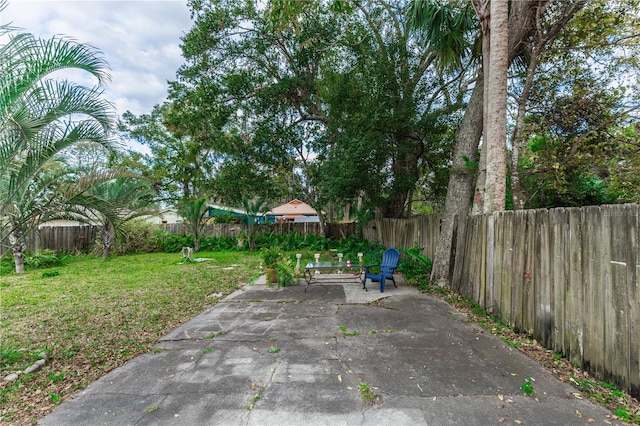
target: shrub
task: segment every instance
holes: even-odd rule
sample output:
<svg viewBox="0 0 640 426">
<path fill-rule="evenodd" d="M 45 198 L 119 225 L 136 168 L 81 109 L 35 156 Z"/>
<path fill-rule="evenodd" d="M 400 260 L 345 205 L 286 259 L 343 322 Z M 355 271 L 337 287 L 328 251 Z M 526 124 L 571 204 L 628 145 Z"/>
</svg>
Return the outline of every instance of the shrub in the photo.
<svg viewBox="0 0 640 426">
<path fill-rule="evenodd" d="M 59 254 L 52 250 L 48 249 L 42 249 L 44 250 L 39 250 L 31 254 L 27 253 L 24 258 L 25 266 L 30 267 L 35 269 L 44 268 L 63 265 L 65 260 L 67 256 L 63 254 Z"/>
<path fill-rule="evenodd" d="M 136 253 L 149 253 L 158 251 L 158 247 L 157 243 L 156 234 L 158 230 L 156 225 L 147 222 L 143 220 L 132 220 L 122 225 L 121 233 L 117 237 L 111 253 L 118 255 Z"/>
<path fill-rule="evenodd" d="M 265 268 L 271 268 L 271 269 L 275 268 L 277 263 L 282 259 L 283 255 L 282 251 L 276 246 L 268 248 L 262 248 L 261 253 Z"/>
<path fill-rule="evenodd" d="M 338 243 L 336 248 L 338 253 L 342 253 L 345 259 L 358 260 L 358 253 L 363 253 L 364 260 L 362 261 L 366 264 L 376 264 L 380 263 L 384 249 L 386 249 L 377 241 L 372 242 L 353 235 L 346 238 L 342 238 Z"/>
<path fill-rule="evenodd" d="M 292 284 L 295 278 L 293 267 L 293 263 L 291 259 L 282 255 L 275 264 L 276 278 L 278 285 L 284 287 Z"/>
<path fill-rule="evenodd" d="M 158 229 L 157 225 L 139 219 L 126 222 L 120 227 L 111 250 L 111 255 L 122 255 L 138 253 L 149 253 L 156 252 L 160 250 L 157 237 Z M 98 255 L 102 254 L 103 247 L 102 242 L 102 229 L 98 234 L 91 250 L 91 254 Z"/>
<path fill-rule="evenodd" d="M 170 233 L 162 230 L 156 233 L 156 239 L 158 247 L 164 252 L 169 253 L 177 253 L 181 251 L 183 247 L 193 247 L 194 241 L 192 235 L 186 235 Z"/>
<path fill-rule="evenodd" d="M 408 249 L 403 249 L 401 250 L 407 257 L 399 263 L 398 271 L 403 273 L 407 280 L 413 282 L 418 282 L 423 285 L 425 278 L 428 282 L 428 277 L 432 269 L 432 260 L 423 254 L 423 248 L 415 244 L 414 246 Z"/>
<path fill-rule="evenodd" d="M 220 237 L 210 236 L 208 237 L 201 238 L 200 243 L 200 247 L 201 251 L 226 251 L 237 250 L 239 249 L 237 239 L 233 237 Z"/>
</svg>

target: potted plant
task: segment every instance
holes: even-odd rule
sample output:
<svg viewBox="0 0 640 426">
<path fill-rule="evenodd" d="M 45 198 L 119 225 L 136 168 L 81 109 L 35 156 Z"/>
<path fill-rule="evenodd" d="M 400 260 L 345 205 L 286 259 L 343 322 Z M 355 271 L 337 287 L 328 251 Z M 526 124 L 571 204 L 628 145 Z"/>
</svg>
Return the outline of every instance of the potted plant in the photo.
<svg viewBox="0 0 640 426">
<path fill-rule="evenodd" d="M 262 256 L 266 275 L 267 279 L 267 283 L 276 283 L 276 267 L 279 261 L 282 259 L 283 255 L 279 248 L 275 247 L 268 248 L 262 248 Z"/>
<path fill-rule="evenodd" d="M 290 285 L 294 282 L 295 276 L 294 272 L 293 263 L 291 259 L 285 256 L 281 256 L 281 258 L 275 263 L 276 279 L 278 286 L 284 287 Z"/>
</svg>

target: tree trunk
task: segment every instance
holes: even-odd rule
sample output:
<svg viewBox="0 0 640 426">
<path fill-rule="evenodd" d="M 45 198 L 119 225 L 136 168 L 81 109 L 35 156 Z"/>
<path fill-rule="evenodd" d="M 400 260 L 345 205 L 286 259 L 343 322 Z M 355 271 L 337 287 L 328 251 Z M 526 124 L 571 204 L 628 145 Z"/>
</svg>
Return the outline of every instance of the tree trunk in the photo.
<svg viewBox="0 0 640 426">
<path fill-rule="evenodd" d="M 459 128 L 453 154 L 451 172 L 448 187 L 443 218 L 441 222 L 439 238 L 435 253 L 431 278 L 431 282 L 444 286 L 449 284 L 451 273 L 453 235 L 454 225 L 456 217 L 467 217 L 473 190 L 473 182 L 475 170 L 471 163 L 477 163 L 478 144 L 482 133 L 483 123 L 483 74 L 480 72 Z"/>
<path fill-rule="evenodd" d="M 115 233 L 113 225 L 107 218 L 103 225 L 103 233 L 102 237 L 103 243 L 103 252 L 102 256 L 104 260 L 109 259 L 115 238 Z"/>
<path fill-rule="evenodd" d="M 506 190 L 506 131 L 507 85 L 507 72 L 509 60 L 508 39 L 508 1 L 492 1 L 490 7 L 491 20 L 490 59 L 490 73 L 488 77 L 489 82 L 487 95 L 487 116 L 485 145 L 487 170 L 484 195 L 484 204 L 483 213 L 487 214 L 496 211 L 501 211 L 505 210 Z"/>
<path fill-rule="evenodd" d="M 199 252 L 200 248 L 200 236 L 199 231 L 196 231 L 194 234 L 194 252 Z"/>
<path fill-rule="evenodd" d="M 12 220 L 12 228 L 9 234 L 9 241 L 12 248 L 13 255 L 14 259 L 15 271 L 17 274 L 21 274 L 25 273 L 24 264 L 24 254 L 25 248 L 24 237 L 19 225 Z"/>
<path fill-rule="evenodd" d="M 319 225 L 321 234 L 326 237 L 328 237 L 327 232 L 326 223 L 321 209 L 316 209 L 316 206 L 312 206 L 317 212 L 319 220 Z"/>
<path fill-rule="evenodd" d="M 487 153 L 486 144 L 486 128 L 488 121 L 487 113 L 488 109 L 487 107 L 488 97 L 487 98 L 490 72 L 490 42 L 491 38 L 490 29 L 490 15 L 489 10 L 490 4 L 488 0 L 476 1 L 476 13 L 481 23 L 482 45 L 482 67 L 483 75 L 488 77 L 483 79 L 483 106 L 482 135 L 485 135 L 478 164 L 478 170 L 471 212 L 472 215 L 476 215 L 481 214 L 484 208 L 484 202 L 487 164 L 486 157 Z"/>
<path fill-rule="evenodd" d="M 461 173 L 460 164 L 461 156 L 466 155 L 470 161 L 477 161 L 477 150 L 483 127 L 483 92 L 477 93 L 478 88 L 484 86 L 484 79 L 480 75 L 460 126 L 454 149 L 452 170 L 445 205 L 445 210 L 432 271 L 431 280 L 441 286 L 450 284 L 451 277 L 450 273 L 453 241 L 452 239 L 455 216 L 464 217 L 468 215 L 473 189 L 473 173 Z M 515 58 L 522 47 L 521 42 L 533 28 L 529 10 L 531 1 L 525 2 L 511 2 L 512 14 L 509 19 L 509 63 Z M 477 11 L 487 2 L 474 1 Z M 467 155 L 472 151 L 474 155 Z M 458 231 L 458 238 L 462 233 Z"/>
</svg>

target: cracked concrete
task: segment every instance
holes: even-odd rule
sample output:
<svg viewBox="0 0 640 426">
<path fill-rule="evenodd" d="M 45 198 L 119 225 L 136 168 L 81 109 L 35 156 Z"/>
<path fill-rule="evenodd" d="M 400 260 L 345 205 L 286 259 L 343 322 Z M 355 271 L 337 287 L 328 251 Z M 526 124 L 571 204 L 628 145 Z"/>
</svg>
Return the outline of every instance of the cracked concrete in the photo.
<svg viewBox="0 0 640 426">
<path fill-rule="evenodd" d="M 466 321 L 465 317 L 440 300 L 420 293 L 414 287 L 387 287 L 385 293 L 380 293 L 373 284 L 367 293 L 357 283 L 333 284 L 313 284 L 306 293 L 303 285 L 279 289 L 267 288 L 262 280 L 233 294 L 158 341 L 156 351 L 136 358 L 90 385 L 41 421 L 40 425 L 332 425 L 462 425 L 513 424 L 577 425 L 582 424 L 619 424 L 606 409 L 574 396 L 575 389 L 559 381 L 532 360 Z M 377 397 L 373 402 L 363 401 L 358 388 L 361 383 L 369 385 Z M 520 388 L 526 378 L 534 378 L 535 397 L 524 396 Z"/>
</svg>

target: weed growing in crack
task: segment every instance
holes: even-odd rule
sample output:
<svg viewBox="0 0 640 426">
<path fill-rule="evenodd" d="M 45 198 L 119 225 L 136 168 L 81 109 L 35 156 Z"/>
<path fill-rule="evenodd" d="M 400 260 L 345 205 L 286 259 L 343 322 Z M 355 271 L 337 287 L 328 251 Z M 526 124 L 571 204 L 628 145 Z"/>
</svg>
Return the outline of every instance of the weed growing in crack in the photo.
<svg viewBox="0 0 640 426">
<path fill-rule="evenodd" d="M 262 385 L 257 382 L 253 381 L 251 384 L 251 390 L 256 391 L 255 395 L 250 399 L 249 403 L 245 405 L 245 409 L 252 410 L 254 407 L 255 403 L 259 400 L 266 389 L 266 385 Z"/>
<path fill-rule="evenodd" d="M 523 385 L 520 386 L 522 390 L 526 396 L 531 396 L 533 395 L 535 391 L 534 387 L 532 383 L 533 378 L 527 378 L 526 380 L 525 378 Z"/>
<path fill-rule="evenodd" d="M 358 392 L 359 390 L 361 396 L 361 400 L 365 403 L 369 404 L 373 404 L 376 399 L 376 395 L 372 388 L 368 383 L 364 382 L 360 382 L 358 385 Z"/>
<path fill-rule="evenodd" d="M 359 335 L 359 332 L 356 330 L 348 331 L 346 327 L 346 326 L 341 324 L 341 325 L 338 326 L 342 333 L 343 337 L 355 336 Z"/>
</svg>

